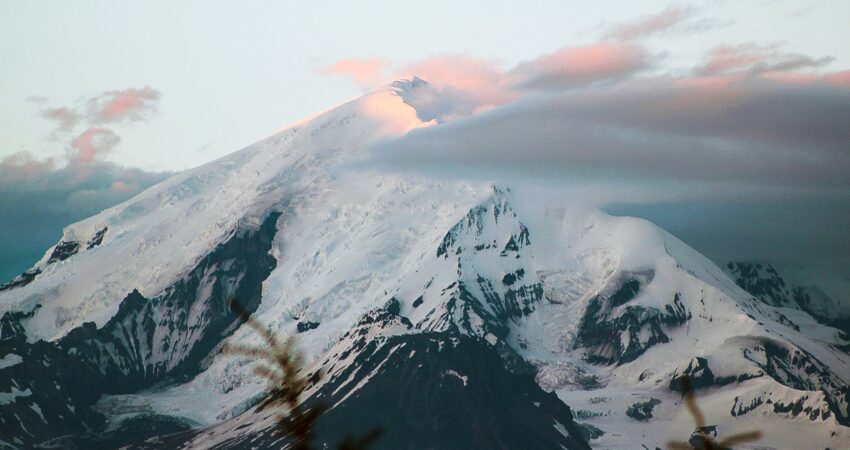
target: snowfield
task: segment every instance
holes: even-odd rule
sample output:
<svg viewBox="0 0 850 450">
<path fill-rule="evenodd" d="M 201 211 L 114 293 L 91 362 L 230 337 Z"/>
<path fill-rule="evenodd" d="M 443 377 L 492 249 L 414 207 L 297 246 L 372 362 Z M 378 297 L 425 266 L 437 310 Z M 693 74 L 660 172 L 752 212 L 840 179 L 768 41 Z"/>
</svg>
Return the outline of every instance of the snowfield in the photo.
<svg viewBox="0 0 850 450">
<path fill-rule="evenodd" d="M 334 383 L 334 407 L 356 398 L 389 364 L 350 374 L 344 370 L 359 360 L 353 331 L 365 315 L 382 308 L 394 309 L 386 326 L 364 330 L 366 343 L 431 332 L 479 339 L 504 356 L 533 366 L 536 383 L 571 407 L 575 420 L 605 433 L 589 442 L 595 448 L 627 449 L 664 447 L 670 439 L 685 440 L 694 426 L 676 390 L 676 378 L 686 373 L 694 377 L 707 419 L 722 435 L 753 429 L 765 430 L 765 438 L 747 448 L 850 448 L 850 342 L 834 323 L 825 324 L 820 316 L 849 314 L 836 297 L 834 286 L 808 309 L 788 304 L 770 304 L 741 288 L 730 275 L 680 240 L 647 221 L 566 204 L 524 206 L 508 185 L 458 181 L 366 169 L 356 165 L 376 142 L 436 123 L 422 121 L 405 99 L 410 89 L 428 89 L 423 83 L 398 82 L 319 115 L 221 159 L 177 175 L 116 206 L 66 228 L 61 240 L 32 268 L 33 281 L 0 291 L 0 316 L 24 313 L 17 322 L 28 346 L 42 340 L 82 350 L 82 345 L 62 344 L 88 321 L 101 330 L 117 318 L 125 298 L 136 289 L 143 299 L 161 298 L 182 281 L 197 275 L 202 281 L 185 291 L 195 299 L 185 326 L 203 326 L 218 294 L 237 291 L 212 275 L 236 266 L 234 256 L 209 257 L 226 241 L 259 232 L 271 213 L 279 213 L 268 252 L 276 261 L 263 281 L 255 317 L 281 335 L 296 334 L 310 372 L 323 368 L 328 374 L 310 393 L 322 392 L 323 383 Z M 130 388 L 102 392 L 94 409 L 108 417 L 121 415 L 122 405 L 184 419 L 196 427 L 211 427 L 191 444 L 210 448 L 267 429 L 271 422 L 252 407 L 265 388 L 247 360 L 217 353 L 223 340 L 259 345 L 259 337 L 246 327 L 229 326 L 214 337 L 193 334 L 174 348 L 182 329 L 168 328 L 168 317 L 157 317 L 149 332 L 157 346 L 127 340 L 126 348 L 146 349 L 141 362 L 167 360 L 171 365 Z M 185 378 L 169 378 L 186 360 L 180 358 L 202 342 L 210 345 Z M 478 379 L 462 370 L 443 370 L 443 382 L 473 387 Z M 625 414 L 631 405 L 657 398 L 649 419 L 639 420 Z M 0 392 L 1 405 L 24 400 L 31 392 L 22 384 Z M 410 351 L 400 346 L 387 351 L 385 361 L 425 357 L 420 346 Z M 116 343 L 98 366 L 104 375 L 121 354 Z M 21 356 L 0 354 L 0 375 L 20 364 Z M 567 438 L 567 426 L 556 420 L 550 427 Z M 238 286 L 247 277 L 241 271 L 228 282 Z M 12 332 L 0 326 L 0 341 Z"/>
</svg>

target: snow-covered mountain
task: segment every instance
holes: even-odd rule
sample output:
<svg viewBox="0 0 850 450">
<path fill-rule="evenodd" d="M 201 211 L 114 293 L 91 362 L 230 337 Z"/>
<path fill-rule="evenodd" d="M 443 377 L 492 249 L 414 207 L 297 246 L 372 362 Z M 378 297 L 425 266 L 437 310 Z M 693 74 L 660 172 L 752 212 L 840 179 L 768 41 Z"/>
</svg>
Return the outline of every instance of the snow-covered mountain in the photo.
<svg viewBox="0 0 850 450">
<path fill-rule="evenodd" d="M 321 402 L 330 409 L 319 424 L 320 436 L 331 444 L 347 433 L 379 425 L 386 429 L 376 448 L 654 448 L 689 435 L 694 424 L 680 400 L 680 376 L 692 375 L 709 422 L 723 434 L 756 428 L 767 432 L 759 448 L 845 448 L 850 442 L 850 342 L 840 325 L 820 297 L 799 300 L 792 289 L 778 297 L 744 266 L 721 269 L 670 234 L 645 221 L 562 204 L 530 207 L 506 186 L 370 171 L 355 164 L 375 142 L 437 123 L 421 121 L 408 100 L 412 90 L 430 88 L 420 80 L 398 82 L 305 121 L 224 158 L 170 178 L 126 202 L 66 228 L 61 240 L 32 268 L 0 290 L 0 446 L 118 446 L 218 448 L 280 444 L 270 432 L 274 414 L 256 405 L 265 390 L 250 360 L 220 354 L 224 342 L 260 343 L 226 307 L 233 297 L 278 334 L 296 334 L 311 373 L 326 373 L 311 386 L 308 402 Z M 146 437 L 171 433 L 140 444 Z"/>
</svg>

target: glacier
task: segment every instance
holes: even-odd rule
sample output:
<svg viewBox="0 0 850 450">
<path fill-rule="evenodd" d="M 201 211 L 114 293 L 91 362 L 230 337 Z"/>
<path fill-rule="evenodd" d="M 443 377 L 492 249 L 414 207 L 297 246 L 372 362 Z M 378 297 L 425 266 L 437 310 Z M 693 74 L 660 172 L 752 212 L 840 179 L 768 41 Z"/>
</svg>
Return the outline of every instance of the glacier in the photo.
<svg viewBox="0 0 850 450">
<path fill-rule="evenodd" d="M 270 433 L 273 417 L 256 406 L 266 387 L 252 371 L 253 361 L 219 353 L 225 342 L 260 344 L 259 338 L 228 315 L 227 301 L 235 296 L 276 333 L 296 336 L 310 372 L 327 374 L 310 388 L 310 401 L 324 400 L 331 409 L 321 430 L 334 438 L 345 425 L 387 421 L 379 448 L 418 448 L 428 442 L 440 448 L 637 448 L 663 448 L 668 440 L 686 438 L 695 425 L 682 404 L 679 380 L 684 373 L 692 377 L 709 422 L 723 434 L 756 428 L 767 432 L 758 448 L 843 448 L 850 442 L 850 338 L 838 320 L 849 313 L 811 293 L 805 303 L 751 289 L 764 275 L 737 265 L 721 268 L 672 235 L 643 219 L 611 216 L 586 206 L 549 202 L 531 207 L 509 185 L 387 172 L 360 164 L 374 144 L 438 122 L 423 119 L 409 102 L 412 90 L 429 88 L 424 80 L 399 81 L 305 120 L 223 158 L 176 175 L 125 202 L 66 228 L 59 242 L 28 271 L 0 289 L 0 360 L 16 362 L 0 366 L 0 444 L 15 447 L 51 442 L 63 446 L 85 446 L 78 437 L 126 430 L 136 422 L 156 425 L 164 437 L 139 436 L 139 447 L 219 448 L 280 445 Z M 649 404 L 649 418 L 627 413 Z M 387 410 L 387 404 L 407 404 L 408 409 Z"/>
</svg>

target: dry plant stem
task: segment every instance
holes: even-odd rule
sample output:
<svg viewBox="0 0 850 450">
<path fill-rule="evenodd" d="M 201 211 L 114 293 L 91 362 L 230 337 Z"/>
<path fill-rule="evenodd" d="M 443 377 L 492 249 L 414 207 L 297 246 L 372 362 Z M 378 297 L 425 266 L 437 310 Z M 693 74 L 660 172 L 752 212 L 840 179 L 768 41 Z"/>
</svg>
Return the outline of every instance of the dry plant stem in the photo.
<svg viewBox="0 0 850 450">
<path fill-rule="evenodd" d="M 698 429 L 706 425 L 704 416 L 695 400 L 694 392 L 691 381 L 689 377 L 681 377 L 681 384 L 683 392 L 683 396 L 687 407 L 690 413 L 694 419 L 695 425 Z"/>
<path fill-rule="evenodd" d="M 702 428 L 706 426 L 705 417 L 698 405 L 695 398 L 693 385 L 690 377 L 684 376 L 680 378 L 684 402 L 694 421 L 696 428 L 696 434 L 702 438 L 702 448 L 706 450 L 723 450 L 729 448 L 733 445 L 756 441 L 762 437 L 761 431 L 754 431 L 739 433 L 728 437 L 718 442 L 716 441 Z M 693 450 L 694 448 L 690 443 L 672 441 L 667 443 L 668 450 Z"/>
<path fill-rule="evenodd" d="M 229 354 L 256 358 L 266 365 L 256 365 L 253 372 L 269 381 L 269 396 L 261 405 L 262 407 L 275 406 L 283 406 L 287 412 L 277 415 L 277 434 L 291 435 L 294 441 L 293 450 L 309 450 L 316 421 L 322 412 L 320 406 L 305 412 L 301 402 L 301 396 L 308 384 L 301 374 L 302 358 L 295 350 L 293 338 L 281 341 L 237 302 L 232 299 L 230 307 L 243 323 L 255 331 L 264 339 L 266 346 L 251 346 L 235 344 L 227 344 L 223 350 Z"/>
</svg>

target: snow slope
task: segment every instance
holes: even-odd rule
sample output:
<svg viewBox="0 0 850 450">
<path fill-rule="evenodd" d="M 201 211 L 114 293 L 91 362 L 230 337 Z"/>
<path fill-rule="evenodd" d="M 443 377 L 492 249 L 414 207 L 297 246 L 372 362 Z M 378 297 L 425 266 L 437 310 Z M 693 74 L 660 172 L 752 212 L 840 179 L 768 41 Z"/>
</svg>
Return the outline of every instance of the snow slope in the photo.
<svg viewBox="0 0 850 450">
<path fill-rule="evenodd" d="M 532 377 L 544 391 L 555 392 L 575 418 L 604 432 L 590 443 L 601 448 L 661 447 L 669 438 L 685 439 L 693 427 L 680 401 L 677 380 L 684 372 L 694 377 L 709 420 L 723 434 L 752 427 L 769 431 L 760 448 L 846 447 L 850 436 L 850 358 L 847 337 L 803 310 L 763 302 L 738 286 L 726 273 L 678 239 L 646 221 L 563 205 L 523 208 L 507 186 L 442 180 L 351 167 L 375 142 L 435 123 L 420 121 L 415 108 L 404 101 L 412 89 L 428 89 L 427 83 L 398 82 L 328 111 L 219 160 L 173 177 L 123 203 L 65 229 L 62 239 L 26 274 L 0 291 L 0 352 L 1 360 L 65 358 L 69 367 L 82 367 L 109 386 L 73 403 L 115 422 L 125 405 L 207 427 L 176 444 L 214 446 L 262 435 L 269 423 L 256 418 L 254 405 L 265 387 L 252 371 L 252 361 L 218 354 L 223 340 L 258 344 L 259 337 L 226 317 L 226 299 L 242 292 L 255 316 L 279 334 L 295 334 L 312 372 L 322 367 L 329 375 L 312 389 L 315 396 L 333 386 L 333 406 L 343 412 L 373 392 L 375 380 L 425 376 L 401 367 L 391 345 L 382 353 L 366 354 L 351 333 L 365 318 L 389 304 L 402 325 L 371 329 L 370 342 L 407 342 L 411 361 L 431 345 L 407 336 L 427 336 L 497 353 L 508 373 Z M 51 366 L 17 364 L 0 368 L 10 381 L 6 392 L 25 392 L 35 370 L 41 383 L 53 382 Z M 444 359 L 428 359 L 471 392 L 478 392 L 481 369 L 465 367 L 448 351 Z M 568 445 L 579 446 L 569 412 L 550 405 L 538 420 L 553 421 Z M 47 400 L 20 395 L 0 403 L 0 421 L 11 420 Z M 655 399 L 651 418 L 637 419 L 627 414 L 630 405 Z M 33 443 L 42 438 L 24 428 L 0 440 Z M 64 418 L 27 413 L 26 423 L 61 424 Z M 251 265 L 270 256 L 268 268 Z M 371 370 L 348 370 L 358 363 Z M 73 382 L 60 376 L 56 386 Z"/>
</svg>

